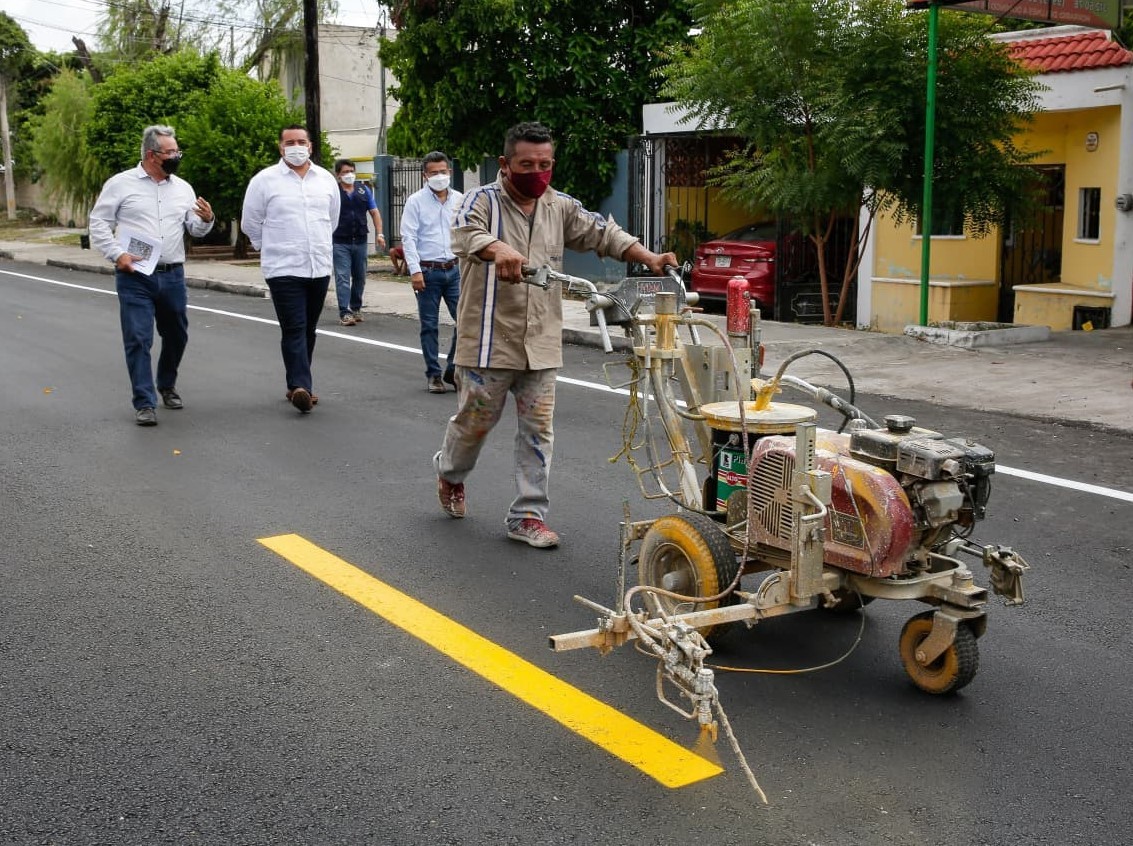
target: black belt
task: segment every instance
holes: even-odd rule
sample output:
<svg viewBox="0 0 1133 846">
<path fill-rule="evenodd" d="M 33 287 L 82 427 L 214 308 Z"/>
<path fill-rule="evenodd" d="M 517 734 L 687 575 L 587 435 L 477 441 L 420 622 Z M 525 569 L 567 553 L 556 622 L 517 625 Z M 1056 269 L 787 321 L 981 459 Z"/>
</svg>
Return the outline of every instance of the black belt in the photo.
<svg viewBox="0 0 1133 846">
<path fill-rule="evenodd" d="M 177 262 L 179 263 L 160 263 L 155 266 L 154 272 L 161 273 L 169 272 L 183 266 L 183 263 Z"/>
<path fill-rule="evenodd" d="M 339 236 L 333 238 L 333 243 L 348 245 L 363 244 L 368 243 L 368 236 Z"/>
<path fill-rule="evenodd" d="M 443 270 L 448 271 L 457 265 L 457 259 L 446 261 L 420 261 L 419 263 L 421 267 L 426 269 Z"/>
</svg>

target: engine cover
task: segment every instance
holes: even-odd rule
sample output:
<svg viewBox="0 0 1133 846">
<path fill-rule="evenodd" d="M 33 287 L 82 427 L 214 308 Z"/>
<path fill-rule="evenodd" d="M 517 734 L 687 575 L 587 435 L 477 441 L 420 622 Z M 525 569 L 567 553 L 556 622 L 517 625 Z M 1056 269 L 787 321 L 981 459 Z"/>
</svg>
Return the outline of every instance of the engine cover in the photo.
<svg viewBox="0 0 1133 846">
<path fill-rule="evenodd" d="M 832 474 L 832 501 L 826 520 L 825 562 L 834 567 L 880 578 L 905 573 L 909 553 L 917 539 L 916 519 L 906 494 L 896 478 L 884 469 L 853 458 L 850 454 L 850 436 L 819 430 L 816 443 L 815 467 Z M 790 492 L 792 475 L 795 469 L 795 438 L 783 436 L 765 436 L 753 448 L 749 471 L 748 531 L 751 540 L 784 550 L 792 549 L 794 513 Z"/>
</svg>

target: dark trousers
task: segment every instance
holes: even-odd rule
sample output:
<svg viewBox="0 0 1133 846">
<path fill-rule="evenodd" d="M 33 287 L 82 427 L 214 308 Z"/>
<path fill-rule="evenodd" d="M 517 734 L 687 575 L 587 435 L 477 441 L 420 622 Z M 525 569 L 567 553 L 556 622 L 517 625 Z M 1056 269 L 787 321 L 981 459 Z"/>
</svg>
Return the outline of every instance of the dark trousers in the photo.
<svg viewBox="0 0 1133 846">
<path fill-rule="evenodd" d="M 303 388 L 312 391 L 311 365 L 316 339 L 316 330 L 329 287 L 329 276 L 310 278 L 290 276 L 282 276 L 266 279 L 281 330 L 281 350 L 286 372 L 287 389 Z"/>
<path fill-rule="evenodd" d="M 169 270 L 148 276 L 138 273 L 115 272 L 115 281 L 119 302 L 121 327 L 126 361 L 132 386 L 132 401 L 135 409 L 157 408 L 157 394 L 151 360 L 155 324 L 162 341 L 156 376 L 157 390 L 175 387 L 179 368 L 188 340 L 187 297 L 183 267 L 177 266 Z"/>
</svg>

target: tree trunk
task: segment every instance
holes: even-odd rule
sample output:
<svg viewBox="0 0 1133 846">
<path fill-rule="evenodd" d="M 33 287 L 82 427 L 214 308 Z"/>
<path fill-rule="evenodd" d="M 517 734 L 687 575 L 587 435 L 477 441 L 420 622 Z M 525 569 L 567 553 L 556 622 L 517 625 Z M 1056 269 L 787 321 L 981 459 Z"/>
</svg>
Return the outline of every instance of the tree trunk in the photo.
<svg viewBox="0 0 1133 846">
<path fill-rule="evenodd" d="M 2 140 L 2 151 L 4 166 L 4 181 L 8 220 L 16 220 L 17 214 L 8 117 L 7 94 L 7 78 L 0 74 L 0 140 Z"/>
<path fill-rule="evenodd" d="M 83 40 L 73 35 L 72 40 L 76 48 L 76 56 L 89 73 L 93 82 L 97 85 L 103 81 L 100 71 L 93 64 L 89 51 Z"/>
</svg>

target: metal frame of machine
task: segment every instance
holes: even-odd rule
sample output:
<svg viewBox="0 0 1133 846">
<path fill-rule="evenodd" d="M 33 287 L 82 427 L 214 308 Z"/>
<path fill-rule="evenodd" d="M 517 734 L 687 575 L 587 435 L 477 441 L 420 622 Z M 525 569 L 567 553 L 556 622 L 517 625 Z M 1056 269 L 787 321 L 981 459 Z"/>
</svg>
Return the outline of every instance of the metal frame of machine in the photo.
<svg viewBox="0 0 1133 846">
<path fill-rule="evenodd" d="M 1023 603 L 1021 577 L 1028 564 L 1009 547 L 974 544 L 968 537 L 985 512 L 995 454 L 976 443 L 917 427 L 911 418 L 890 414 L 880 425 L 855 406 L 850 378 L 851 400 L 786 374 L 789 364 L 811 351 L 790 356 L 770 379 L 762 379 L 759 313 L 749 302 L 729 304 L 728 333 L 691 311 L 697 295 L 686 292 L 678 272 L 662 278 L 627 278 L 615 289 L 601 293 L 587 280 L 542 268 L 529 274 L 532 285 L 582 295 L 609 353 L 613 348 L 607 325 L 624 326 L 631 348 L 630 400 L 638 443 L 627 433 L 625 453 L 646 499 L 671 499 L 677 511 L 654 520 L 631 521 L 627 505 L 623 522 L 618 593 L 614 609 L 580 597 L 574 598 L 598 614 L 597 628 L 552 636 L 549 643 L 556 652 L 590 646 L 604 652 L 631 641 L 658 659 L 657 694 L 665 705 L 715 731 L 714 711 L 722 717 L 711 669 L 705 666 L 712 630 L 727 623 L 753 625 L 764 619 L 811 609 L 856 610 L 875 599 L 920 601 L 931 607 L 907 621 L 898 640 L 901 661 L 913 684 L 932 694 L 952 693 L 970 682 L 979 668 L 978 640 L 986 631 L 987 590 L 979 586 L 960 556 L 976 559 L 990 571 L 990 587 L 1011 606 Z M 819 430 L 814 408 L 772 401 L 784 385 L 842 413 L 847 433 Z M 625 571 L 635 558 L 640 584 L 626 590 Z M 743 575 L 765 573 L 753 591 L 739 588 Z M 721 345 L 701 345 L 699 328 L 719 334 Z M 675 687 L 686 708 L 667 696 L 666 685 Z M 680 341 L 680 328 L 687 329 L 692 343 Z M 633 610 L 639 593 L 646 608 Z"/>
</svg>

